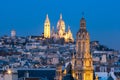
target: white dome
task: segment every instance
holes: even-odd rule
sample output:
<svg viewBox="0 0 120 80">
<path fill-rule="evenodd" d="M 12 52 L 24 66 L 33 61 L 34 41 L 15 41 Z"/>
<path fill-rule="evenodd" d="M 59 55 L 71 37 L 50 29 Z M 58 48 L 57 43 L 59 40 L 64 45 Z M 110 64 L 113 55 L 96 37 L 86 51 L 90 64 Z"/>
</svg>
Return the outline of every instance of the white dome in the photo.
<svg viewBox="0 0 120 80">
<path fill-rule="evenodd" d="M 16 36 L 16 32 L 17 31 L 13 30 L 11 32 L 11 37 L 15 37 Z"/>
<path fill-rule="evenodd" d="M 57 24 L 57 25 L 58 32 L 61 28 L 63 32 L 64 30 L 65 32 L 65 23 L 62 19 L 62 15 L 60 15 L 60 19 Z"/>
</svg>

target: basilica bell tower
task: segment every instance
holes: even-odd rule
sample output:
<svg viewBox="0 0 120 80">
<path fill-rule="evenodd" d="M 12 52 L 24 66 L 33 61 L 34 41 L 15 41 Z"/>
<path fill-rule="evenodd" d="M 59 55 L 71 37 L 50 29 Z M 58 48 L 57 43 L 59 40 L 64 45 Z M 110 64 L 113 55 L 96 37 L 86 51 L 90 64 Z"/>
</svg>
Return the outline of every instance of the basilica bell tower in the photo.
<svg viewBox="0 0 120 80">
<path fill-rule="evenodd" d="M 86 22 L 84 17 L 82 17 L 82 19 L 80 21 L 80 28 L 78 32 L 77 31 L 76 39 L 77 37 L 76 42 L 76 48 L 75 63 L 74 64 L 75 66 L 73 70 L 75 70 L 73 72 L 75 73 L 72 73 L 76 76 L 75 77 L 74 76 L 75 80 L 93 80 L 93 62 L 92 57 L 90 53 L 90 40 L 89 33 L 87 31 L 86 26 Z"/>
<path fill-rule="evenodd" d="M 50 38 L 50 23 L 49 18 L 47 13 L 44 25 L 44 37 L 46 38 Z"/>
</svg>

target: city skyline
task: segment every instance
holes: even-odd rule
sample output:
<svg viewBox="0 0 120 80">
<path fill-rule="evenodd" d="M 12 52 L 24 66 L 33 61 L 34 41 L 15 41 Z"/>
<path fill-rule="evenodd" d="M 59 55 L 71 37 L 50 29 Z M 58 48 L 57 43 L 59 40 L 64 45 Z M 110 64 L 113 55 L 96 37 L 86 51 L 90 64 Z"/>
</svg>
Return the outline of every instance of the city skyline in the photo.
<svg viewBox="0 0 120 80">
<path fill-rule="evenodd" d="M 51 24 L 51 29 L 53 25 L 55 28 L 57 24 L 56 24 L 59 19 L 59 16 L 61 12 L 63 15 L 63 20 L 64 20 L 66 24 L 66 29 L 68 26 L 69 25 L 73 34 L 74 38 L 76 38 L 76 33 L 80 26 L 79 25 L 80 19 L 82 16 L 82 12 L 86 13 L 84 14 L 84 18 L 85 16 L 87 22 L 87 26 L 89 30 L 91 37 L 91 41 L 93 40 L 97 40 L 101 43 L 108 46 L 108 47 L 120 50 L 119 45 L 120 45 L 119 41 L 120 39 L 118 36 L 118 34 L 120 34 L 119 30 L 120 22 L 119 24 L 120 18 L 120 13 L 118 10 L 120 9 L 119 2 L 120 1 L 113 2 L 110 0 L 108 4 L 108 2 L 103 0 L 101 1 L 93 1 L 95 0 L 89 1 L 88 0 L 82 1 L 78 1 L 74 2 L 73 0 L 65 1 L 63 0 L 59 1 L 53 0 L 53 4 L 51 1 L 44 1 L 40 0 L 32 1 L 30 0 L 28 4 L 28 0 L 24 1 L 25 0 L 18 1 L 14 0 L 8 1 L 10 0 L 6 0 L 4 1 L 0 1 L 0 36 L 5 35 L 9 35 L 11 30 L 13 29 L 16 30 L 18 36 L 36 35 L 40 35 L 43 32 L 44 28 L 44 23 L 46 15 L 47 13 L 49 16 Z M 115 6 L 110 6 L 113 5 Z M 26 5 L 27 3 L 27 7 Z M 102 3 L 102 7 L 101 5 Z"/>
</svg>

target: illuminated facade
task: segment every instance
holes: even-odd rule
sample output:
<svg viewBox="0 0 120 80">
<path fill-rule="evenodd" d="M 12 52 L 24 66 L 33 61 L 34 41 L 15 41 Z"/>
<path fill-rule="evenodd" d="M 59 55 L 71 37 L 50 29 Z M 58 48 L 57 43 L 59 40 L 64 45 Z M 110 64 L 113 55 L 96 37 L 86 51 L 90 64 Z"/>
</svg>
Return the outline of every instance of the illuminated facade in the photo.
<svg viewBox="0 0 120 80">
<path fill-rule="evenodd" d="M 66 71 L 66 69 L 65 69 L 62 74 L 63 75 L 62 77 L 63 79 L 65 75 L 70 74 L 71 74 L 73 79 L 71 80 L 98 80 L 98 76 L 97 75 L 94 79 L 94 73 L 93 75 L 94 71 L 92 70 L 94 70 L 93 66 L 93 62 L 92 57 L 90 53 L 90 40 L 89 33 L 87 31 L 86 26 L 86 22 L 84 18 L 82 17 L 81 21 L 80 22 L 80 28 L 78 32 L 77 31 L 76 42 L 76 55 L 73 54 L 72 59 L 70 63 L 71 63 L 71 73 L 65 73 L 70 71 Z M 61 74 L 59 75 L 57 75 L 57 77 L 61 76 Z M 58 80 L 60 79 L 55 79 Z"/>
<path fill-rule="evenodd" d="M 61 38 L 64 36 L 65 30 L 65 23 L 62 19 L 62 14 L 60 15 L 60 19 L 57 24 L 58 37 Z"/>
<path fill-rule="evenodd" d="M 44 25 L 44 37 L 46 38 L 50 38 L 50 23 L 48 15 L 46 15 L 46 19 Z"/>
<path fill-rule="evenodd" d="M 82 18 L 80 22 L 80 29 L 77 33 L 77 34 L 76 38 L 77 36 L 76 45 L 76 53 L 75 57 L 73 57 L 72 63 L 73 61 L 72 66 L 73 66 L 72 69 L 72 74 L 75 80 L 93 80 L 93 64 L 92 57 L 90 53 L 90 39 L 89 34 L 86 29 L 86 22 L 84 18 Z"/>
<path fill-rule="evenodd" d="M 65 23 L 62 18 L 62 14 L 60 14 L 60 18 L 57 24 L 57 32 L 55 32 L 54 27 L 52 28 L 51 37 L 57 39 L 64 38 L 65 42 L 74 42 L 74 41 L 71 30 L 70 31 L 70 27 L 68 27 L 67 33 L 65 29 L 66 28 Z"/>
</svg>

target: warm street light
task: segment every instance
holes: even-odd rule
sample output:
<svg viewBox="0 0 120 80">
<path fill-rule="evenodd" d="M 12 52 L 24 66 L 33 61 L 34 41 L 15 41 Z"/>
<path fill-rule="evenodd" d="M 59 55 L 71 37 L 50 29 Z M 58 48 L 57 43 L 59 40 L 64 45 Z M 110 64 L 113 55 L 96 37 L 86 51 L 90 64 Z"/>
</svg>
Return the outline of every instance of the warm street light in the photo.
<svg viewBox="0 0 120 80">
<path fill-rule="evenodd" d="M 12 72 L 9 68 L 7 71 L 8 74 L 11 74 Z"/>
</svg>

